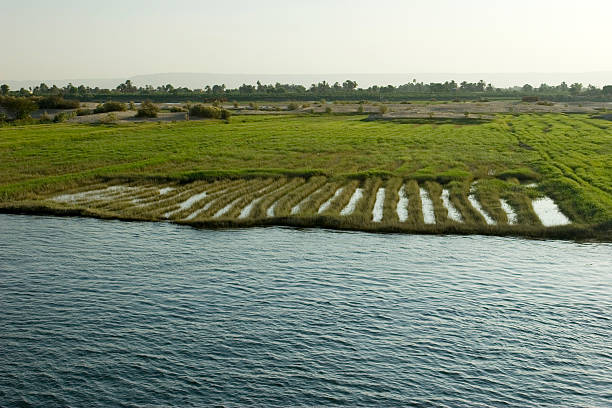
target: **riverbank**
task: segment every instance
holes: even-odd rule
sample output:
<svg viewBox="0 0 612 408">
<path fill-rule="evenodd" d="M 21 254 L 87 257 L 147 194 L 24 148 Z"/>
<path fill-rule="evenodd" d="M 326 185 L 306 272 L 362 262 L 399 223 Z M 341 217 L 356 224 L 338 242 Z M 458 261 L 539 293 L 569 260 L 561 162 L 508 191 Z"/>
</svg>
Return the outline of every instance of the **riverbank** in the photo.
<svg viewBox="0 0 612 408">
<path fill-rule="evenodd" d="M 72 214 L 107 218 L 156 221 L 167 220 L 207 228 L 282 225 L 388 232 L 508 235 L 609 240 L 612 211 L 612 175 L 607 165 L 612 159 L 612 134 L 609 121 L 582 115 L 547 114 L 497 115 L 481 121 L 442 121 L 435 119 L 371 121 L 360 115 L 329 115 L 237 116 L 228 121 L 214 121 L 112 125 L 57 124 L 0 128 L 0 211 L 47 214 Z"/>
</svg>

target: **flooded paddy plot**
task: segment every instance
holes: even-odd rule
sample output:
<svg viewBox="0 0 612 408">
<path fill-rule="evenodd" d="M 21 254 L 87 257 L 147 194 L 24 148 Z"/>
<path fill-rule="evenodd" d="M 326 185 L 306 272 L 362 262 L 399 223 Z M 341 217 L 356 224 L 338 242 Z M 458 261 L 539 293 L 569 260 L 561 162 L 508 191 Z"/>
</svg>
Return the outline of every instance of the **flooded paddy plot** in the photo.
<svg viewBox="0 0 612 408">
<path fill-rule="evenodd" d="M 428 192 L 422 187 L 419 188 L 419 193 L 421 201 L 423 215 L 423 219 L 425 224 L 434 224 L 436 223 L 434 210 L 434 206 Z"/>
<path fill-rule="evenodd" d="M 559 209 L 556 203 L 549 197 L 545 196 L 545 197 L 536 199 L 532 201 L 532 206 L 534 211 L 542 223 L 545 227 L 557 226 L 570 224 L 571 222 L 568 217 L 563 214 Z"/>
<path fill-rule="evenodd" d="M 486 224 L 491 225 L 497 225 L 496 221 L 486 212 L 480 203 L 475 196 L 475 191 L 476 181 L 471 186 L 469 196 L 468 194 L 468 199 L 470 203 L 473 207 L 485 220 Z"/>
<path fill-rule="evenodd" d="M 340 215 L 345 216 L 352 214 L 354 211 L 358 202 L 362 199 L 364 191 L 363 188 L 357 188 L 352 195 L 347 205 L 341 210 Z"/>
<path fill-rule="evenodd" d="M 259 220 L 278 217 L 310 217 L 323 214 L 351 227 L 376 223 L 382 226 L 394 226 L 397 222 L 417 229 L 421 226 L 439 224 L 443 229 L 447 220 L 470 228 L 483 225 L 482 219 L 490 226 L 498 225 L 480 202 L 480 198 L 490 206 L 491 198 L 486 191 L 477 191 L 477 181 L 465 186 L 465 193 L 453 193 L 450 186 L 427 182 L 421 185 L 414 180 L 397 178 L 385 181 L 376 177 L 354 180 L 328 179 L 322 176 L 314 176 L 307 179 L 302 177 L 241 178 L 164 184 L 128 182 L 120 184 L 115 181 L 108 184 L 96 182 L 45 198 L 63 208 L 81 208 L 109 216 L 133 217 L 138 219 L 183 221 L 232 220 Z M 571 223 L 550 197 L 534 198 L 532 192 L 513 191 L 503 199 L 495 196 L 495 202 L 499 202 L 501 217 L 497 214 L 500 225 L 525 225 L 552 227 Z M 457 198 L 451 194 L 461 194 Z"/>
<path fill-rule="evenodd" d="M 331 204 L 337 197 L 341 195 L 343 190 L 344 190 L 344 187 L 339 187 L 335 192 L 332 197 L 331 197 L 320 206 L 318 210 L 318 214 L 320 214 L 324 212 Z"/>
<path fill-rule="evenodd" d="M 450 194 L 448 189 L 443 189 L 442 192 L 441 197 L 443 204 L 446 208 L 448 212 L 448 218 L 454 221 L 459 222 L 463 222 L 463 218 L 461 214 L 457 209 L 452 203 L 450 199 Z"/>
<path fill-rule="evenodd" d="M 379 188 L 376 194 L 376 200 L 372 212 L 372 222 L 381 222 L 383 218 L 383 209 L 385 197 L 385 188 Z"/>
<path fill-rule="evenodd" d="M 518 220 L 518 216 L 514 210 L 506 200 L 502 199 L 500 199 L 500 203 L 501 207 L 504 211 L 506 214 L 508 220 L 508 224 L 511 225 L 517 224 Z"/>
</svg>

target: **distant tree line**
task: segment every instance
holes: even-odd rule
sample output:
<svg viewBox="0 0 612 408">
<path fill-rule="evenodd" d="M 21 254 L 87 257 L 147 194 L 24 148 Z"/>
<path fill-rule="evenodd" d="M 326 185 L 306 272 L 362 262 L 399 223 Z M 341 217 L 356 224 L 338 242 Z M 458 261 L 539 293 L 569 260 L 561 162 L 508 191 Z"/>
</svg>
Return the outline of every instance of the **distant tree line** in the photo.
<svg viewBox="0 0 612 408">
<path fill-rule="evenodd" d="M 83 85 L 76 86 L 69 84 L 63 87 L 49 86 L 43 83 L 33 88 L 11 91 L 7 85 L 0 86 L 0 93 L 5 96 L 24 96 L 59 97 L 70 100 L 91 101 L 102 101 L 110 99 L 125 101 L 148 99 L 155 102 L 174 101 L 197 101 L 208 102 L 216 100 L 252 101 L 313 100 L 325 99 L 336 100 L 357 100 L 394 101 L 410 99 L 438 99 L 443 100 L 485 98 L 519 98 L 525 96 L 537 96 L 541 99 L 547 99 L 557 101 L 588 100 L 612 100 L 612 85 L 607 85 L 600 88 L 592 85 L 584 86 L 580 83 L 552 85 L 543 83 L 536 87 L 529 84 L 505 88 L 499 88 L 483 81 L 471 83 L 465 81 L 458 83 L 453 80 L 442 83 L 426 83 L 414 81 L 402 85 L 372 86 L 365 88 L 359 88 L 357 82 L 350 80 L 333 84 L 323 81 L 307 87 L 293 84 L 263 84 L 258 81 L 256 85 L 244 84 L 236 88 L 228 88 L 223 84 L 194 89 L 183 87 L 175 87 L 171 84 L 155 87 L 148 85 L 138 88 L 129 80 L 112 89 L 94 88 Z"/>
</svg>

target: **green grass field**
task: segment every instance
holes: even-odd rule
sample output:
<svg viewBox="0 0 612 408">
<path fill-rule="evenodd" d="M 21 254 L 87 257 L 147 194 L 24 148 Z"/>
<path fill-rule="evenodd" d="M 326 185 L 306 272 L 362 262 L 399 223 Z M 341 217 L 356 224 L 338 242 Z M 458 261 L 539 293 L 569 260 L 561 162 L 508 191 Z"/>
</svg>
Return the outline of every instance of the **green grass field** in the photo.
<svg viewBox="0 0 612 408">
<path fill-rule="evenodd" d="M 237 220 L 237 208 L 229 212 L 233 219 L 199 220 L 199 225 L 308 224 L 369 230 L 406 230 L 420 232 L 456 232 L 507 233 L 506 217 L 499 207 L 499 198 L 506 199 L 517 211 L 522 226 L 513 226 L 517 234 L 537 236 L 542 228 L 534 218 L 528 202 L 540 194 L 550 196 L 572 221 L 564 235 L 586 236 L 585 230 L 608 234 L 612 217 L 612 123 L 582 115 L 545 114 L 541 115 L 497 115 L 493 120 L 480 123 L 456 121 L 428 123 L 427 118 L 415 123 L 392 121 L 364 121 L 365 115 L 235 116 L 229 122 L 209 121 L 115 125 L 50 124 L 0 128 L 0 204 L 5 211 L 37 211 L 84 210 L 76 205 L 61 205 L 47 200 L 55 194 L 83 189 L 90 184 L 110 185 L 119 181 L 136 185 L 183 185 L 194 181 L 226 183 L 252 178 L 242 189 L 236 187 L 231 194 L 242 205 L 257 196 L 256 183 L 285 185 L 283 190 L 265 197 L 262 201 L 269 204 L 280 198 L 279 205 L 287 213 L 290 199 L 282 200 L 285 193 L 301 200 L 317 186 L 308 184 L 324 181 L 323 191 L 310 201 L 323 202 L 336 186 L 346 186 L 346 190 L 325 214 L 317 215 L 312 206 L 300 220 L 291 220 L 288 214 L 264 220 L 265 208 L 258 208 L 245 220 Z M 392 214 L 379 225 L 368 223 L 366 214 L 371 208 L 376 188 L 388 186 L 385 215 L 397 200 L 397 188 L 411 180 L 427 187 L 433 195 L 438 222 L 434 228 L 417 225 L 420 216 L 411 215 L 411 221 L 402 226 Z M 87 206 L 90 215 L 124 218 L 156 219 L 164 209 L 138 216 L 129 203 L 118 199 L 113 211 L 100 204 L 97 212 Z M 495 228 L 485 225 L 466 200 L 470 184 L 478 180 L 476 194 L 485 210 L 501 224 Z M 439 198 L 441 188 L 447 188 L 456 207 L 464 213 L 465 222 L 462 226 L 447 220 Z M 341 219 L 337 214 L 359 184 L 367 193 L 353 215 Z M 524 187 L 529 182 L 538 182 L 538 189 Z M 406 184 L 407 190 L 415 192 L 418 187 Z"/>
</svg>

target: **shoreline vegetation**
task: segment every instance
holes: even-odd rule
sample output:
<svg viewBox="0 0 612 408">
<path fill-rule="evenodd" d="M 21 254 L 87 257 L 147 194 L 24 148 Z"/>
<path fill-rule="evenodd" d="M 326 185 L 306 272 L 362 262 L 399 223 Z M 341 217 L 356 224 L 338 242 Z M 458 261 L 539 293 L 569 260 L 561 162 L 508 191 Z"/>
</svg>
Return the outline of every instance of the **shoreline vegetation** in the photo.
<svg viewBox="0 0 612 408">
<path fill-rule="evenodd" d="M 194 121 L 82 123 L 77 122 L 24 124 L 0 127 L 0 212 L 84 216 L 111 219 L 147 221 L 169 221 L 201 228 L 221 228 L 278 225 L 303 228 L 311 227 L 378 232 L 397 232 L 431 234 L 470 234 L 612 241 L 612 127 L 610 121 L 598 116 L 607 114 L 523 113 L 492 113 L 480 118 L 449 111 L 434 117 L 420 113 L 414 116 L 393 110 L 371 114 L 345 113 L 240 114 L 222 115 L 233 108 L 222 104 L 196 108 L 210 117 Z M 420 193 L 425 191 L 429 208 L 424 212 Z M 151 116 L 158 111 L 151 105 L 144 106 Z"/>
</svg>

